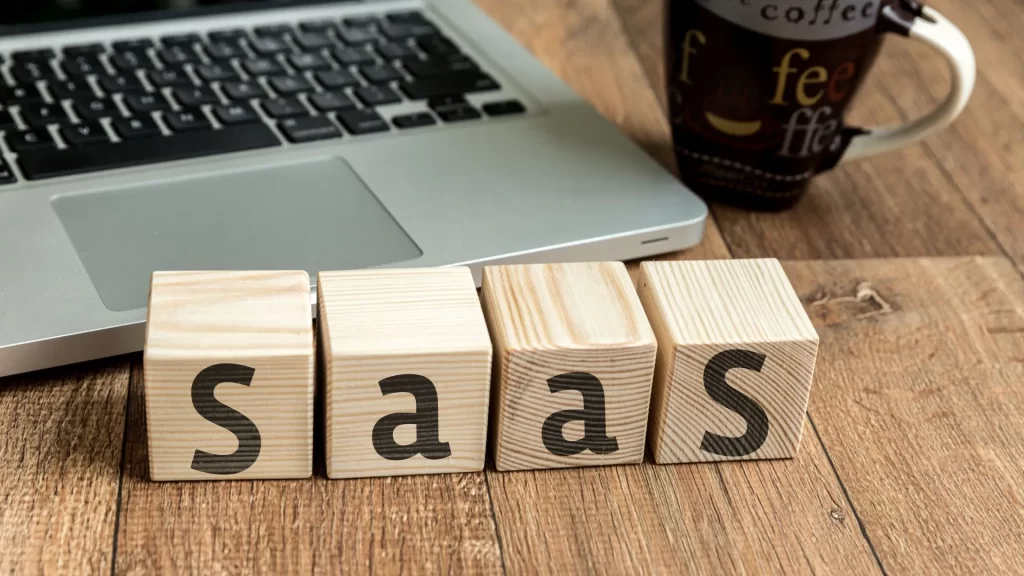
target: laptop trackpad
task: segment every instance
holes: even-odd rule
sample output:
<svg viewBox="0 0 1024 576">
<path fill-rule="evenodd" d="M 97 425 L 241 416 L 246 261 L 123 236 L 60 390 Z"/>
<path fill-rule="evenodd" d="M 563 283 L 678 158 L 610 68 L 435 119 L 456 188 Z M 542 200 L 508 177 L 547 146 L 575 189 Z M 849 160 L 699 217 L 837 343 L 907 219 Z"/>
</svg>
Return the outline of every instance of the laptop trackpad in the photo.
<svg viewBox="0 0 1024 576">
<path fill-rule="evenodd" d="M 208 174 L 123 188 L 59 195 L 51 201 L 105 307 L 115 312 L 146 307 L 150 274 L 156 270 L 216 270 L 305 269 L 313 279 L 318 271 L 369 267 L 414 259 L 422 253 L 345 161 L 335 158 L 323 159 L 247 170 Z"/>
</svg>

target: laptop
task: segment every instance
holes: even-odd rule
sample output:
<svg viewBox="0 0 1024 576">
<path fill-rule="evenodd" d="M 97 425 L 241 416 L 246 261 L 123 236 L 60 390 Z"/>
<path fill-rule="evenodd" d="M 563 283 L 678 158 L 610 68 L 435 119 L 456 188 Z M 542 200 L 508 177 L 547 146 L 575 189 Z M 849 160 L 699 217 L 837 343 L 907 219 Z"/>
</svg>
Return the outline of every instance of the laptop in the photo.
<svg viewBox="0 0 1024 576">
<path fill-rule="evenodd" d="M 602 117 L 469 0 L 395 1 L 34 0 L 5 2 L 0 21 L 0 376 L 142 350 L 149 278 L 154 270 L 304 269 L 314 278 L 318 270 L 469 265 L 478 281 L 484 264 L 633 259 L 687 248 L 701 241 L 707 210 L 703 202 Z"/>
</svg>

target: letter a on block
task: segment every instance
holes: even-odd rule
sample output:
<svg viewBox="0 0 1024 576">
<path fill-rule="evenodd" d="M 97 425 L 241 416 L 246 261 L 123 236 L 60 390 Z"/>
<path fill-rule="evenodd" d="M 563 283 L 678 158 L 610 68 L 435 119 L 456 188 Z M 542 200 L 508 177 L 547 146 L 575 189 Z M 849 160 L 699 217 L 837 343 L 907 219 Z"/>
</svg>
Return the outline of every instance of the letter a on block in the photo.
<svg viewBox="0 0 1024 576">
<path fill-rule="evenodd" d="M 497 470 L 513 470 L 638 463 L 643 457 L 648 411 L 657 344 L 624 264 L 611 262 L 489 267 L 484 269 L 482 296 L 496 354 L 492 388 L 491 444 Z"/>
<path fill-rule="evenodd" d="M 331 478 L 342 478 L 481 471 L 484 466 L 492 347 L 470 269 L 466 267 L 399 270 L 362 270 L 319 273 L 318 282 L 320 350 L 323 359 L 327 474 Z"/>
<path fill-rule="evenodd" d="M 643 262 L 637 289 L 658 339 L 659 351 L 652 400 L 649 440 L 656 463 L 671 463 L 749 459 L 793 458 L 799 450 L 819 338 L 777 259 L 752 260 Z"/>
<path fill-rule="evenodd" d="M 211 480 L 305 478 L 312 476 L 313 403 L 315 358 L 308 273 L 300 271 L 257 271 L 251 272 L 157 272 L 152 275 L 144 356 L 144 381 L 149 447 L 150 476 L 154 480 Z"/>
</svg>

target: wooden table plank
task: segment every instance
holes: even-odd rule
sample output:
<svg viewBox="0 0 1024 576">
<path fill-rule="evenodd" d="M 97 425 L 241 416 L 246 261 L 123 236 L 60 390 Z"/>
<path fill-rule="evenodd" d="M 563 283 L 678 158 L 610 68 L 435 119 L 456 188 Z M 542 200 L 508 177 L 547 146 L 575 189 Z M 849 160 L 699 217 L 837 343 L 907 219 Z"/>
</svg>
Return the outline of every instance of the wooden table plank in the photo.
<svg viewBox="0 0 1024 576">
<path fill-rule="evenodd" d="M 1024 44 L 1017 31 L 1024 23 L 1024 5 L 1003 0 L 980 0 L 968 3 L 946 0 L 938 0 L 929 3 L 963 29 L 975 49 L 979 67 L 978 81 L 971 101 L 961 118 L 949 129 L 928 140 L 924 147 L 968 200 L 1006 252 L 1020 267 L 1024 268 L 1024 163 Z M 905 116 L 913 118 L 929 112 L 947 93 L 950 74 L 945 62 L 926 46 L 907 40 L 894 39 L 886 46 L 889 57 L 878 64 L 879 75 L 900 79 L 882 87 L 886 94 Z"/>
<path fill-rule="evenodd" d="M 957 258 L 945 259 L 787 263 L 786 270 L 810 312 L 822 339 L 810 412 L 885 567 L 893 574 L 1005 574 L 1024 572 L 1024 441 L 1024 425 L 1024 281 L 1005 258 Z"/>
<path fill-rule="evenodd" d="M 815 177 L 808 197 L 792 210 L 776 214 L 758 214 L 719 205 L 712 208 L 724 238 L 736 257 L 770 256 L 785 259 L 814 259 L 906 256 L 1001 254 L 1000 249 L 956 185 L 949 181 L 948 173 L 923 146 L 912 146 L 901 151 L 855 163 Z M 663 87 L 662 21 L 663 3 L 644 0 L 612 0 L 653 86 Z M 849 116 L 850 124 L 872 126 L 905 122 L 906 116 L 890 99 L 885 86 L 907 85 L 901 74 L 892 72 L 886 61 L 912 62 L 908 57 L 884 49 L 876 69 L 870 74 Z M 931 53 L 924 59 L 943 65 L 940 56 Z M 1005 9 L 1022 12 L 1019 7 Z"/>
<path fill-rule="evenodd" d="M 111 563 L 128 384 L 128 360 L 119 358 L 0 380 L 0 552 L 0 574 L 60 573 L 80 574 L 109 572 Z"/>
<path fill-rule="evenodd" d="M 148 480 L 145 421 L 140 364 L 135 364 L 131 388 L 124 479 L 116 572 L 135 574 L 262 574 L 309 573 L 321 574 L 496 573 L 503 570 L 484 474 L 444 475 L 331 481 L 324 476 L 322 451 L 315 456 L 314 478 L 304 480 L 155 483 Z"/>
</svg>

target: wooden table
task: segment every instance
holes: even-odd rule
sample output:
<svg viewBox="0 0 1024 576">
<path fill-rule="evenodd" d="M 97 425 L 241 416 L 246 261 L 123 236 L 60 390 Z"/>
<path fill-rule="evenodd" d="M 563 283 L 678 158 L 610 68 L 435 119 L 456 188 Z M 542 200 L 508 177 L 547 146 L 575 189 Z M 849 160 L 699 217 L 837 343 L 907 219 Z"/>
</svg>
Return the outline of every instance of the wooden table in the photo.
<svg viewBox="0 0 1024 576">
<path fill-rule="evenodd" d="M 342 481 L 302 481 L 160 484 L 146 480 L 146 443 L 139 354 L 0 381 L 0 573 L 292 573 L 353 574 L 371 572 L 650 574 L 726 573 L 1001 574 L 1024 572 L 1024 98 L 1024 4 L 1013 0 L 930 0 L 963 28 L 977 51 L 981 69 L 974 100 L 955 126 L 924 144 L 819 176 L 807 201 L 785 214 L 754 214 L 717 206 L 703 245 L 673 258 L 780 257 L 822 337 L 818 366 L 801 452 L 795 460 L 712 465 L 626 467 Z M 672 167 L 669 131 L 660 106 L 661 0 L 480 0 L 480 4 L 658 160 Z M 926 48 L 896 38 L 888 43 L 852 118 L 867 125 L 903 121 L 929 110 L 947 89 L 946 65 Z"/>
</svg>

